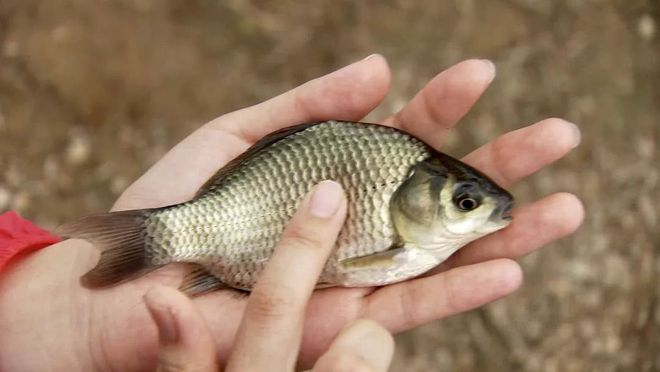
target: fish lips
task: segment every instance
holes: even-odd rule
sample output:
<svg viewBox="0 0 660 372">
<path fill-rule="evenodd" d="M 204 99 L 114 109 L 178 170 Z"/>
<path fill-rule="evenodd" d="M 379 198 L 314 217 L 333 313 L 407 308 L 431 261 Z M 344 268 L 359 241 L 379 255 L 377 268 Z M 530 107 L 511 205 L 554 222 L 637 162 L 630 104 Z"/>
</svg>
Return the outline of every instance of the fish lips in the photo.
<svg viewBox="0 0 660 372">
<path fill-rule="evenodd" d="M 513 218 L 511 214 L 511 211 L 513 207 L 513 200 L 508 200 L 500 202 L 496 208 L 494 209 L 489 218 L 492 221 L 503 221 L 507 223 L 511 221 Z"/>
</svg>

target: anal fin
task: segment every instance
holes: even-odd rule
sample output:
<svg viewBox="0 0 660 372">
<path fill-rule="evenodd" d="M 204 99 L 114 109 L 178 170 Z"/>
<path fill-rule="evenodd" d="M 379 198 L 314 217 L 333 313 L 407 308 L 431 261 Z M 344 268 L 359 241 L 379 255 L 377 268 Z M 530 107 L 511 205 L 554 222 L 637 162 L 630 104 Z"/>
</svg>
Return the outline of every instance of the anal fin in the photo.
<svg viewBox="0 0 660 372">
<path fill-rule="evenodd" d="M 392 248 L 385 251 L 375 253 L 369 255 L 351 258 L 340 261 L 341 266 L 348 269 L 369 268 L 387 267 L 394 263 L 394 257 L 398 254 L 404 251 L 404 248 L 400 247 L 396 248 Z"/>
<path fill-rule="evenodd" d="M 316 284 L 315 289 L 315 290 L 319 289 L 323 289 L 335 287 L 337 286 L 337 284 L 325 282 L 320 282 Z"/>
<path fill-rule="evenodd" d="M 194 297 L 224 288 L 229 288 L 226 284 L 222 283 L 219 279 L 210 273 L 200 265 L 196 265 L 194 269 L 185 276 L 182 283 L 178 289 L 190 297 Z"/>
</svg>

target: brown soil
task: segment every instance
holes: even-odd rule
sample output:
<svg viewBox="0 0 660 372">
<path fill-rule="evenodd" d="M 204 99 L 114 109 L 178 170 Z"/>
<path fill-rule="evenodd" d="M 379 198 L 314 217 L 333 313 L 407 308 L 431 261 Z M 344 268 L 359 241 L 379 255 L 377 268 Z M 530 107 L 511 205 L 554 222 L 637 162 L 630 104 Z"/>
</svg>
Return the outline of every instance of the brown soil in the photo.
<svg viewBox="0 0 660 372">
<path fill-rule="evenodd" d="M 499 76 L 447 148 L 458 156 L 494 136 L 550 116 L 564 117 L 580 125 L 583 135 L 582 145 L 568 157 L 524 182 L 512 190 L 522 202 L 556 191 L 576 192 L 586 204 L 588 216 L 580 232 L 522 260 L 527 282 L 518 294 L 474 312 L 433 323 L 399 336 L 393 371 L 660 371 L 660 285 L 660 236 L 658 232 L 660 193 L 659 119 L 660 115 L 660 3 L 656 0 L 607 0 L 377 1 L 210 1 L 206 0 L 64 1 L 0 0 L 0 210 L 14 209 L 48 227 L 84 213 L 107 209 L 121 191 L 187 133 L 218 114 L 256 103 L 346 63 L 378 51 L 389 59 L 394 75 L 393 89 L 381 114 L 398 107 L 438 71 L 462 59 L 478 56 L 496 61 Z"/>
</svg>

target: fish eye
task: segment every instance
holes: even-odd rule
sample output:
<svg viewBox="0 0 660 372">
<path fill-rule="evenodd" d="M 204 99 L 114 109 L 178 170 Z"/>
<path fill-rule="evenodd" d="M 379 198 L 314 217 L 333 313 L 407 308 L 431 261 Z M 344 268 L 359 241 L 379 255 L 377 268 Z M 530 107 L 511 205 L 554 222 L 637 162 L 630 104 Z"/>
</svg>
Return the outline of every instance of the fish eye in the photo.
<svg viewBox="0 0 660 372">
<path fill-rule="evenodd" d="M 462 211 L 470 211 L 476 209 L 480 205 L 480 201 L 476 197 L 466 194 L 461 194 L 456 197 L 454 201 L 455 205 Z"/>
</svg>

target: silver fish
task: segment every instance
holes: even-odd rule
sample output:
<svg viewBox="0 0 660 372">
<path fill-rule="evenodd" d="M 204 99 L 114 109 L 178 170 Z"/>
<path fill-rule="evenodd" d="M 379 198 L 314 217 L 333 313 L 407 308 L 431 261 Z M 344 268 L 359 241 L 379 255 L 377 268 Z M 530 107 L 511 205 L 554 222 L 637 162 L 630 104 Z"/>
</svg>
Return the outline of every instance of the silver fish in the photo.
<svg viewBox="0 0 660 372">
<path fill-rule="evenodd" d="M 114 212 L 88 216 L 62 226 L 60 230 L 63 235 L 89 240 L 102 250 L 101 259 L 95 267 L 81 278 L 83 284 L 91 288 L 110 286 L 139 276 L 172 262 L 194 263 L 194 270 L 185 278 L 181 288 L 191 296 L 226 287 L 250 291 L 267 262 L 286 224 L 307 192 L 318 182 L 329 178 L 343 185 L 348 201 L 348 216 L 336 244 L 336 250 L 326 263 L 317 286 L 376 286 L 398 282 L 420 275 L 441 263 L 457 250 L 473 240 L 503 228 L 511 221 L 512 196 L 479 171 L 432 148 L 420 140 L 398 129 L 374 124 L 334 121 L 293 126 L 268 135 L 216 173 L 190 201 L 160 208 Z"/>
</svg>

